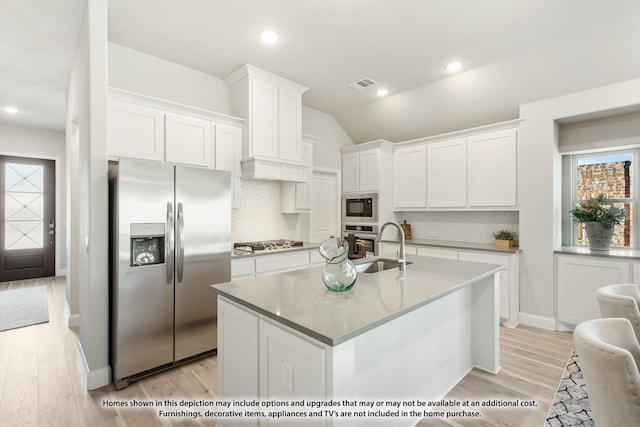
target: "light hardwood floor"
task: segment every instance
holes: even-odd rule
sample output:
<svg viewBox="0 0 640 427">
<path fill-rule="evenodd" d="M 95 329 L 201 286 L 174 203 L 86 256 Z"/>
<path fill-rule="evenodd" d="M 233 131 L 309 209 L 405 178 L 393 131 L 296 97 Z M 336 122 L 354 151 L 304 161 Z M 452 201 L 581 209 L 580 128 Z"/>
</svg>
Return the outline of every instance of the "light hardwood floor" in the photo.
<svg viewBox="0 0 640 427">
<path fill-rule="evenodd" d="M 93 391 L 86 390 L 76 356 L 77 330 L 66 327 L 64 316 L 65 278 L 54 278 L 0 283 L 0 292 L 13 288 L 45 285 L 48 291 L 49 323 L 0 332 L 0 426 L 144 426 L 167 425 L 193 426 L 214 425 L 214 420 L 200 420 L 159 418 L 154 409 L 141 409 L 104 407 L 103 401 L 183 399 L 215 400 L 217 387 L 216 356 L 208 357 L 135 382 L 123 390 L 116 391 L 112 384 Z M 477 419 L 454 418 L 446 419 L 424 418 L 418 426 L 502 426 L 533 427 L 542 426 L 573 345 L 570 333 L 552 332 L 522 326 L 515 329 L 501 328 L 501 372 L 496 376 L 475 370 L 468 374 L 449 394 L 446 399 L 471 400 L 506 399 L 536 400 L 538 406 L 534 408 L 502 409 L 481 409 L 482 417 Z"/>
</svg>

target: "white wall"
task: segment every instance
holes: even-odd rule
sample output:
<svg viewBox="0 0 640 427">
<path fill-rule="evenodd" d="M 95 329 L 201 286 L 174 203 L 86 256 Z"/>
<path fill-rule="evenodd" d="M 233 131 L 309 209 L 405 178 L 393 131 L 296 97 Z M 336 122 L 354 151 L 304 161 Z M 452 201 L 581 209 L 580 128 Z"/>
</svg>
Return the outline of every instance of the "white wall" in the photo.
<svg viewBox="0 0 640 427">
<path fill-rule="evenodd" d="M 108 195 L 106 139 L 107 61 L 107 0 L 88 0 L 84 15 L 67 90 L 66 104 L 67 158 L 78 160 L 69 165 L 70 174 L 75 174 L 79 180 L 78 188 L 71 187 L 68 218 L 71 225 L 69 255 L 70 262 L 78 268 L 68 271 L 72 276 L 68 282 L 70 296 L 78 295 L 79 325 L 78 358 L 88 389 L 95 389 L 110 383 L 109 354 L 109 330 L 108 241 Z M 76 305 L 72 301 L 68 307 Z"/>
<path fill-rule="evenodd" d="M 562 204 L 562 177 L 561 158 L 559 148 L 558 121 L 576 121 L 581 118 L 608 111 L 621 113 L 640 107 L 640 78 L 624 82 L 520 106 L 521 125 L 519 130 L 518 167 L 520 222 L 520 247 L 522 251 L 520 274 L 520 296 L 521 322 L 553 328 L 554 306 L 554 250 L 561 246 L 561 228 L 563 215 Z"/>
<path fill-rule="evenodd" d="M 109 85 L 118 88 L 174 102 L 224 114 L 228 114 L 228 87 L 223 79 L 117 44 L 109 41 L 108 45 L 109 63 Z"/>
<path fill-rule="evenodd" d="M 67 226 L 66 219 L 66 171 L 65 136 L 63 132 L 51 131 L 15 126 L 0 123 L 0 154 L 49 159 L 55 161 L 56 169 L 56 250 L 55 275 L 65 275 L 67 262 L 66 238 L 65 240 Z"/>
<path fill-rule="evenodd" d="M 313 161 L 314 167 L 341 170 L 341 154 L 339 150 L 341 147 L 353 145 L 352 141 L 332 115 L 309 107 L 303 106 L 302 111 L 302 132 L 320 138 L 313 146 Z"/>
<path fill-rule="evenodd" d="M 382 138 L 394 142 L 434 135 L 518 118 L 518 105 L 635 78 L 640 75 L 640 55 L 635 54 L 640 41 L 637 16 L 629 16 L 617 26 L 603 29 L 585 28 L 583 34 L 576 34 L 571 38 L 533 49 L 523 51 L 519 54 L 445 78 L 441 80 L 336 114 L 336 119 L 356 143 Z M 524 76 L 529 84 L 522 84 Z"/>
</svg>

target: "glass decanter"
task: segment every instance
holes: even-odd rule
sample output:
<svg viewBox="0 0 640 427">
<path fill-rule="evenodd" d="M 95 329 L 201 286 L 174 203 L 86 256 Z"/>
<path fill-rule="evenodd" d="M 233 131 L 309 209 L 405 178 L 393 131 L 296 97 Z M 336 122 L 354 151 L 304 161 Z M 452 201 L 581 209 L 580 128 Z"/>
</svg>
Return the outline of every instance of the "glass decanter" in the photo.
<svg viewBox="0 0 640 427">
<path fill-rule="evenodd" d="M 357 272 L 353 263 L 348 258 L 348 243 L 341 239 L 331 236 L 320 245 L 319 252 L 326 261 L 322 275 L 322 279 L 325 285 L 330 291 L 337 292 L 343 292 L 352 288 L 357 278 Z"/>
</svg>

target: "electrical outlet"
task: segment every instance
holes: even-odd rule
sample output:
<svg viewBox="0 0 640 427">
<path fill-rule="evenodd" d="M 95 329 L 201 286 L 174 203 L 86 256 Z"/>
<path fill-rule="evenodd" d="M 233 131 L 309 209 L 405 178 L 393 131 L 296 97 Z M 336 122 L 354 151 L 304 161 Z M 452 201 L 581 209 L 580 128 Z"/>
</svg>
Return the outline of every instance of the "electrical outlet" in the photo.
<svg viewBox="0 0 640 427">
<path fill-rule="evenodd" d="M 280 364 L 280 369 L 282 385 L 289 392 L 293 393 L 293 366 L 288 360 L 281 359 Z"/>
</svg>

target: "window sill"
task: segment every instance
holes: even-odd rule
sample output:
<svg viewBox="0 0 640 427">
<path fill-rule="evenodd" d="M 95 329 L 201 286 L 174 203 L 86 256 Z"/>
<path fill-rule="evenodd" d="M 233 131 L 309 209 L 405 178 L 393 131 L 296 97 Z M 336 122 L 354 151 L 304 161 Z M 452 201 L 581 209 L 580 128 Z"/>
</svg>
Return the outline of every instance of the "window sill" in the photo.
<svg viewBox="0 0 640 427">
<path fill-rule="evenodd" d="M 611 258 L 615 258 L 636 260 L 640 260 L 640 250 L 636 249 L 618 248 L 612 248 L 608 251 L 594 251 L 585 246 L 564 246 L 559 249 L 555 250 L 554 253 L 561 254 L 592 256 Z"/>
</svg>

